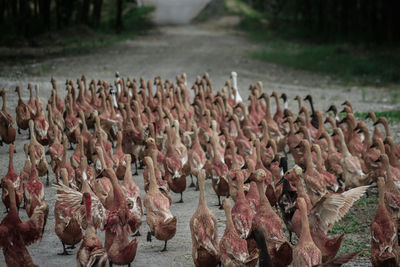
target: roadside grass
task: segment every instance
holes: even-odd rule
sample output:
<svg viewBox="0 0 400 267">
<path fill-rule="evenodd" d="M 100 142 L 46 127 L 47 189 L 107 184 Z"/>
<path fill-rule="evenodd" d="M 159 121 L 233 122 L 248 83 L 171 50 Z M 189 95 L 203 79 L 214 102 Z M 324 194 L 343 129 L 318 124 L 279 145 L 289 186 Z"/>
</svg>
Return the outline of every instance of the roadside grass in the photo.
<svg viewBox="0 0 400 267">
<path fill-rule="evenodd" d="M 331 76 L 346 84 L 375 85 L 382 85 L 396 83 L 400 83 L 400 48 L 395 45 L 373 45 L 356 43 L 344 43 L 340 41 L 327 42 L 319 40 L 319 36 L 309 36 L 303 33 L 301 29 L 284 25 L 279 27 L 270 25 L 266 16 L 255 11 L 251 7 L 239 0 L 225 0 L 233 6 L 236 13 L 242 16 L 242 20 L 240 24 L 240 29 L 247 33 L 248 37 L 255 42 L 261 44 L 262 48 L 249 54 L 251 58 L 265 61 L 293 68 L 317 72 Z"/>
<path fill-rule="evenodd" d="M 376 117 L 386 117 L 389 123 L 398 122 L 400 121 L 400 110 L 390 110 L 392 111 L 375 112 Z M 369 112 L 355 112 L 354 114 L 356 118 L 365 119 L 368 113 Z"/>
<path fill-rule="evenodd" d="M 18 42 L 16 49 L 22 49 L 27 46 L 58 48 L 49 50 L 50 52 L 45 56 L 52 56 L 55 54 L 60 54 L 67 55 L 72 54 L 87 53 L 92 49 L 134 38 L 136 36 L 143 34 L 153 26 L 147 16 L 154 10 L 154 7 L 126 7 L 122 17 L 124 27 L 119 33 L 115 33 L 114 22 L 115 7 L 106 7 L 99 28 L 95 30 L 83 25 L 77 25 L 60 30 L 54 30 L 37 36 L 30 40 L 17 39 L 3 40 L 1 43 L 6 45 L 10 42 Z M 18 53 L 15 55 L 6 55 L 5 59 L 10 59 L 14 61 L 17 59 L 24 63 L 27 58 L 42 58 L 43 54 L 38 55 L 34 53 L 28 56 L 24 55 L 21 59 L 18 58 Z M 8 38 L 14 38 L 12 36 Z"/>
<path fill-rule="evenodd" d="M 368 197 L 364 196 L 357 201 L 346 215 L 338 222 L 335 225 L 329 234 L 336 236 L 342 233 L 346 233 L 340 249 L 340 253 L 348 253 L 356 251 L 361 251 L 361 256 L 370 256 L 370 226 L 376 213 L 378 200 L 376 192 L 372 192 Z"/>
</svg>

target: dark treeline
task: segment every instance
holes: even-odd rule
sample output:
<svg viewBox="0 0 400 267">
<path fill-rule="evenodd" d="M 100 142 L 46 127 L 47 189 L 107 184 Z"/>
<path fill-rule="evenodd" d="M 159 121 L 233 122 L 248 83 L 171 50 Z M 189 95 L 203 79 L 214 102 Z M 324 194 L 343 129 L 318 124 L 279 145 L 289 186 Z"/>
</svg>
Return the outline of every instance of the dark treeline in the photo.
<svg viewBox="0 0 400 267">
<path fill-rule="evenodd" d="M 292 25 L 305 30 L 309 33 L 317 36 L 332 39 L 356 40 L 380 42 L 396 42 L 400 40 L 400 16 L 397 14 L 400 9 L 400 1 L 396 0 L 291 0 L 243 0 L 261 12 L 268 14 L 273 26 Z"/>
<path fill-rule="evenodd" d="M 2 31 L 13 31 L 18 36 L 31 37 L 36 34 L 48 31 L 62 29 L 74 25 L 86 25 L 95 29 L 99 28 L 102 16 L 104 13 L 104 7 L 108 2 L 109 9 L 116 12 L 111 15 L 114 19 L 113 26 L 118 33 L 123 28 L 122 21 L 123 4 L 124 0 L 4 0 L 0 0 L 0 22 Z M 125 0 L 127 2 L 134 2 L 134 0 Z"/>
</svg>

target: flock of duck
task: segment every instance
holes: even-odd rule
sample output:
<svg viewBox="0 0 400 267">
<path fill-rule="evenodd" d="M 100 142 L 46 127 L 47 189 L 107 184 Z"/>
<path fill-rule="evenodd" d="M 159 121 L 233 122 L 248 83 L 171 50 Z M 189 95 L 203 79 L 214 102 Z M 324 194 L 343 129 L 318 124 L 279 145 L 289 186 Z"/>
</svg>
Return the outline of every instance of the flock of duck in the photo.
<svg viewBox="0 0 400 267">
<path fill-rule="evenodd" d="M 70 248 L 82 241 L 76 256 L 78 266 L 83 266 L 128 265 L 135 259 L 138 242 L 132 235 L 138 235 L 143 215 L 148 225 L 147 241 L 151 241 L 153 237 L 164 242 L 163 252 L 167 250 L 167 242 L 174 237 L 178 218 L 171 213 L 171 192 L 180 195 L 182 203 L 187 185 L 186 179 L 190 174 L 192 187 L 199 191 L 198 207 L 190 221 L 193 263 L 197 266 L 255 266 L 258 262 L 261 266 L 339 266 L 357 256 L 359 252 L 336 256 L 344 236 L 330 237 L 327 232 L 341 219 L 372 184 L 378 186 L 379 196 L 378 208 L 371 229 L 371 261 L 374 266 L 397 266 L 399 262 L 397 230 L 400 219 L 400 146 L 394 142 L 386 118 L 376 118 L 374 113 L 368 114 L 374 125 L 374 132 L 370 133 L 364 121 L 356 121 L 350 101 L 343 103 L 345 116 L 339 120 L 337 106 L 331 106 L 325 113 L 314 109 L 311 95 L 304 98 L 311 104 L 311 114 L 298 95 L 296 99 L 299 107 L 298 113 L 288 109 L 288 97 L 275 91 L 270 95 L 263 90 L 261 81 L 250 86 L 247 107 L 237 89 L 237 74 L 233 72 L 222 90 L 215 92 L 208 74 L 197 77 L 192 87 L 195 98 L 191 100 L 186 74 L 178 75 L 175 83 L 156 76 L 153 81 L 125 79 L 117 75 L 113 85 L 103 80 L 88 82 L 84 75 L 75 82 L 69 80 L 65 83 L 67 95 L 63 101 L 58 95 L 56 81 L 52 78 L 52 93 L 46 105 L 40 99 L 37 85 L 34 99 L 32 84 L 27 85 L 31 96 L 26 104 L 22 99 L 20 87 L 15 88 L 19 97 L 16 109 L 16 124 L 19 132 L 29 129 L 29 141 L 24 146 L 26 162 L 19 174 L 13 168 L 14 141 L 17 133 L 13 117 L 8 113 L 6 105 L 6 89 L 1 89 L 3 104 L 0 116 L 0 130 L 1 144 L 9 144 L 9 171 L 1 180 L 3 202 L 8 212 L 0 225 L 0 243 L 8 266 L 36 266 L 25 247 L 42 238 L 49 210 L 44 192 L 44 185 L 39 177 L 47 176 L 48 186 L 50 169 L 55 173 L 57 198 L 54 209 L 55 231 L 63 246 L 63 254 L 68 254 Z M 218 241 L 217 220 L 206 204 L 205 179 L 210 179 L 221 209 L 225 210 L 226 226 L 222 238 Z M 144 167 L 144 210 L 139 189 L 132 177 L 140 167 Z M 22 202 L 29 219 L 23 223 L 18 215 Z M 276 113 L 270 110 L 270 96 L 276 100 Z M 104 245 L 97 235 L 97 231 L 105 231 Z M 288 170 L 288 156 L 294 160 L 294 166 Z M 292 238 L 293 231 L 298 238 L 294 246 Z M 378 128 L 378 124 L 384 125 L 385 134 Z M 72 155 L 68 157 L 67 149 L 74 149 Z M 288 231 L 288 236 L 284 233 L 283 223 Z M 48 164 L 46 154 L 51 159 Z"/>
</svg>

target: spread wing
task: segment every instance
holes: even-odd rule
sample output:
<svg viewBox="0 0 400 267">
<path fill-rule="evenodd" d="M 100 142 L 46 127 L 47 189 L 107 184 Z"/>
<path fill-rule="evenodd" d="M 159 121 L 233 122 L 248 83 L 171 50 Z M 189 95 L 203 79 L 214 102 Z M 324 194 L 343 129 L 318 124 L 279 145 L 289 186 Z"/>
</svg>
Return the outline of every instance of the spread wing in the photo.
<svg viewBox="0 0 400 267">
<path fill-rule="evenodd" d="M 83 194 L 76 190 L 66 186 L 62 184 L 55 184 L 54 186 L 57 191 L 57 201 L 62 202 L 63 206 L 70 207 L 71 213 L 76 215 L 76 217 L 83 227 L 86 228 L 87 223 L 86 220 L 86 211 L 85 206 L 81 205 L 82 199 Z M 97 196 L 91 193 L 91 208 L 93 224 L 97 228 L 103 229 L 105 221 L 106 214 L 106 210 Z"/>
<path fill-rule="evenodd" d="M 311 225 L 320 225 L 320 229 L 325 233 L 332 228 L 334 224 L 342 218 L 349 210 L 354 203 L 356 201 L 363 195 L 369 186 L 361 186 L 356 188 L 351 189 L 340 194 L 327 194 L 319 200 L 310 212 L 309 218 Z"/>
</svg>

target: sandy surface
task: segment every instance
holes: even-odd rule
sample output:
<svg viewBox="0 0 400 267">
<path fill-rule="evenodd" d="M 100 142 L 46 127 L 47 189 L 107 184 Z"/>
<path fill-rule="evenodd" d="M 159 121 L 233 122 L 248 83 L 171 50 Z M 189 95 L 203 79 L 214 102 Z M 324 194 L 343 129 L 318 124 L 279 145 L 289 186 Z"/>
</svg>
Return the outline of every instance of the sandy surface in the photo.
<svg viewBox="0 0 400 267">
<path fill-rule="evenodd" d="M 0 79 L 0 87 L 8 88 L 7 103 L 10 112 L 14 117 L 17 98 L 14 89 L 16 85 L 22 86 L 24 99 L 28 99 L 27 82 L 38 83 L 41 89 L 40 94 L 42 101 L 46 102 L 50 94 L 50 79 L 52 75 L 57 79 L 59 88 L 64 88 L 63 84 L 66 79 L 75 79 L 84 73 L 90 78 L 113 80 L 115 71 L 119 71 L 121 75 L 137 78 L 141 76 L 150 79 L 157 75 L 173 80 L 176 75 L 186 71 L 190 83 L 194 81 L 196 75 L 209 72 L 213 82 L 214 90 L 221 88 L 232 70 L 238 72 L 238 83 L 242 97 L 247 100 L 249 83 L 263 82 L 265 91 L 270 92 L 274 89 L 288 94 L 291 101 L 289 107 L 297 111 L 297 105 L 292 99 L 296 94 L 305 95 L 309 93 L 313 95 L 317 109 L 326 110 L 329 104 L 334 103 L 339 105 L 348 98 L 353 102 L 355 111 L 384 110 L 400 107 L 390 104 L 390 92 L 379 88 L 365 88 L 366 96 L 362 102 L 362 88 L 341 86 L 329 77 L 306 72 L 287 69 L 279 66 L 249 59 L 248 55 L 252 50 L 257 49 L 257 45 L 251 43 L 238 33 L 226 28 L 226 21 L 221 20 L 214 24 L 162 28 L 153 31 L 149 35 L 115 45 L 102 48 L 85 55 L 54 58 L 27 66 L 5 66 Z M 148 228 L 144 218 L 140 231 L 139 244 L 134 266 L 191 266 L 191 240 L 189 226 L 189 221 L 197 206 L 198 193 L 189 187 L 184 194 L 184 203 L 178 205 L 179 195 L 172 193 L 173 204 L 171 209 L 172 213 L 178 217 L 177 234 L 168 244 L 168 252 L 159 252 L 163 246 L 163 242 L 153 239 L 152 243 L 146 242 L 145 238 Z M 29 251 L 35 263 L 41 266 L 49 266 L 76 265 L 75 254 L 67 256 L 57 256 L 63 247 L 54 232 L 54 216 L 55 190 L 50 186 L 45 189 L 46 199 L 50 206 L 50 213 L 43 240 L 29 247 Z M 208 182 L 206 186 L 207 202 L 218 219 L 220 238 L 224 232 L 225 218 L 224 213 L 216 208 L 217 198 Z M 14 167 L 19 173 L 24 163 L 23 145 L 28 139 L 25 131 L 22 135 L 18 135 L 16 143 L 18 153 L 14 156 Z M 0 177 L 7 173 L 8 155 L 8 146 L 2 146 L 0 150 L 0 162 L 4 167 L 0 169 Z M 27 68 L 45 68 L 51 70 L 44 75 L 32 77 L 21 71 Z M 133 178 L 143 190 L 143 177 L 141 171 L 139 175 Z M 365 259 L 359 259 L 353 266 L 368 266 Z M 4 205 L 0 202 L 0 219 L 4 218 Z M 398 141 L 399 130 L 397 124 L 392 130 Z M 26 220 L 26 212 L 22 209 L 20 213 L 21 219 Z M 0 266 L 4 266 L 4 259 L 1 253 Z M 51 183 L 56 179 L 51 172 Z M 61 94 L 66 94 L 60 89 Z"/>
</svg>

